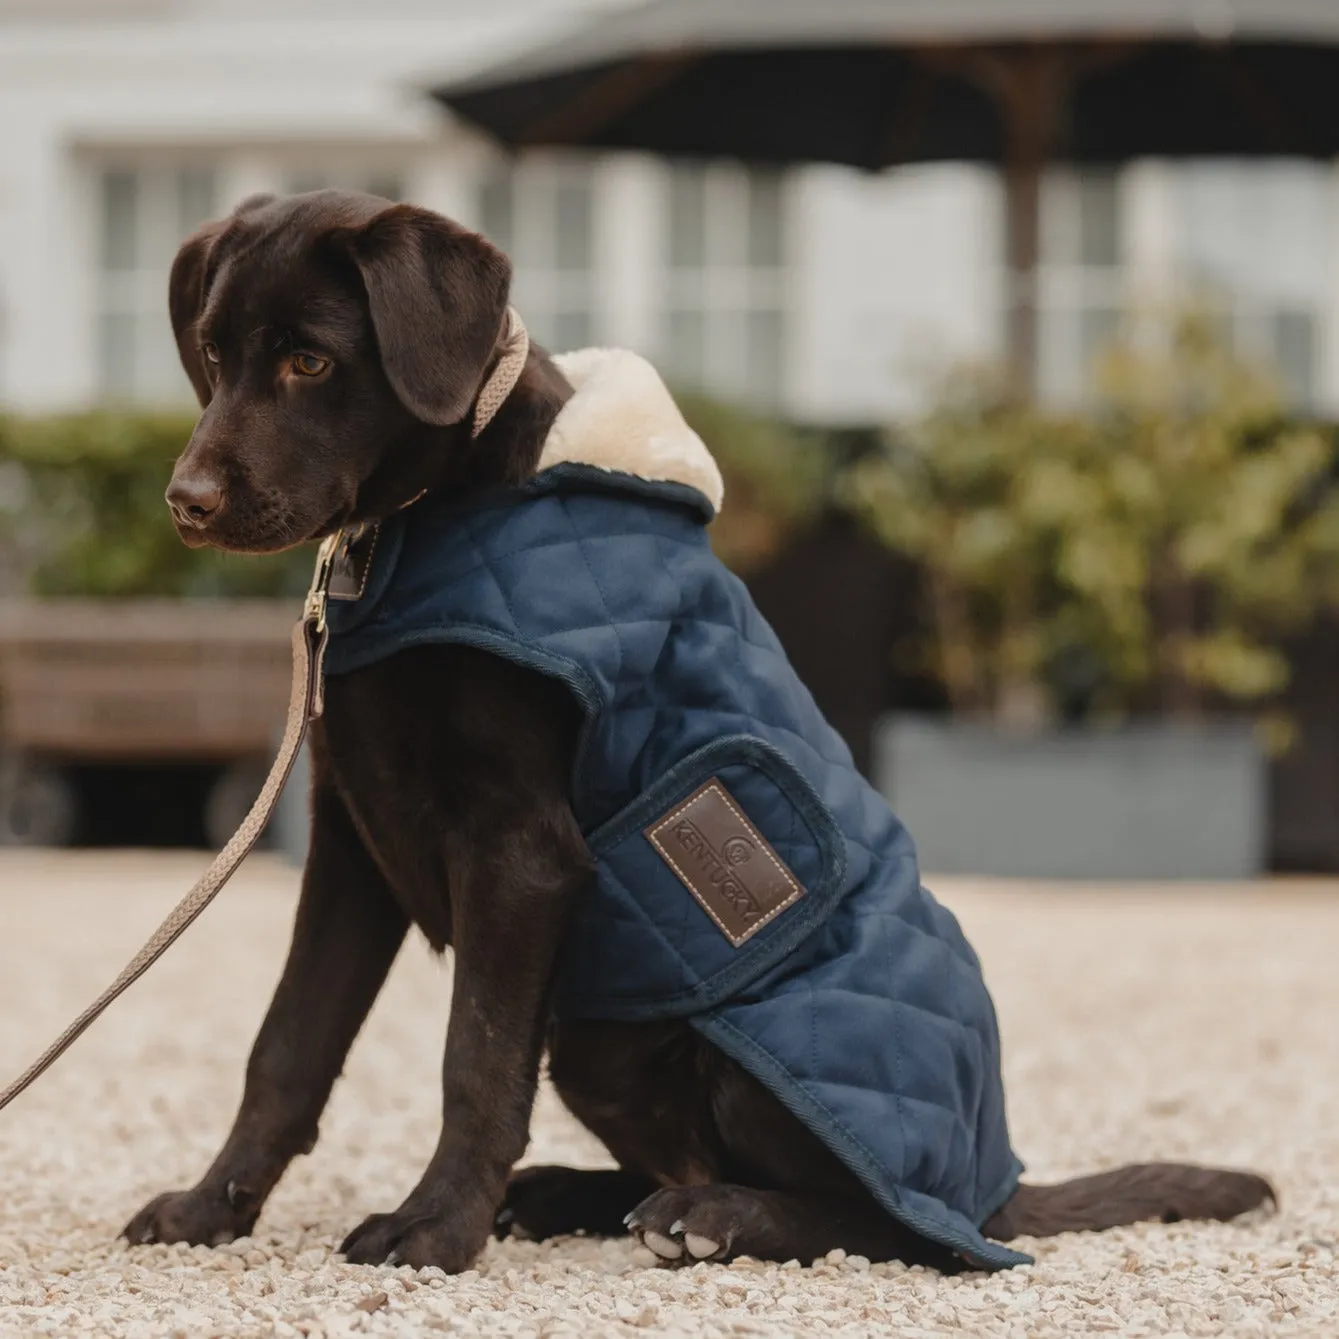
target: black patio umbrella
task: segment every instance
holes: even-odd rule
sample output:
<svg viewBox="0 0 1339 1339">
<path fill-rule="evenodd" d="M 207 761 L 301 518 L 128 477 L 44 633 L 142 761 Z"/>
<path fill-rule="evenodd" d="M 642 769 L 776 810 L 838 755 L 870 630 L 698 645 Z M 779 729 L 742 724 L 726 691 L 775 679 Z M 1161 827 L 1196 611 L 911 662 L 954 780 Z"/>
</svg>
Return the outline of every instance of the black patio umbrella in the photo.
<svg viewBox="0 0 1339 1339">
<path fill-rule="evenodd" d="M 1010 269 L 1009 349 L 1022 385 L 1030 386 L 1036 351 L 1035 292 L 1041 174 L 1047 163 L 1114 164 L 1140 156 L 1273 155 L 1324 157 L 1339 154 L 1339 0 L 653 0 L 586 21 L 568 36 L 435 92 L 440 100 L 511 147 L 566 145 L 650 150 L 673 156 L 728 156 L 761 163 L 834 162 L 873 170 L 917 161 L 962 160 L 1002 164 L 1007 188 L 1007 250 Z"/>
</svg>

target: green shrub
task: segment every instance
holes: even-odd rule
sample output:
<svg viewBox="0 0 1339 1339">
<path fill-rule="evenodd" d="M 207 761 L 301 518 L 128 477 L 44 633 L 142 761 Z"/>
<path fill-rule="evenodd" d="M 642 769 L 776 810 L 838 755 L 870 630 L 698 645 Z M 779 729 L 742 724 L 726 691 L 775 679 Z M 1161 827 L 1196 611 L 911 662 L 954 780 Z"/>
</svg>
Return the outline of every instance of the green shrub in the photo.
<svg viewBox="0 0 1339 1339">
<path fill-rule="evenodd" d="M 725 505 L 709 531 L 714 551 L 732 569 L 744 575 L 758 568 L 779 551 L 788 537 L 823 507 L 829 491 L 830 456 L 821 434 L 806 432 L 697 393 L 675 391 L 675 398 L 685 417 L 716 458 L 725 483 Z"/>
<path fill-rule="evenodd" d="M 261 558 L 185 548 L 173 529 L 163 497 L 175 459 L 191 434 L 193 415 L 97 412 L 64 416 L 0 419 L 0 538 L 12 582 L 37 595 L 119 597 L 144 596 L 268 596 L 301 592 L 309 579 L 313 558 L 309 549 Z"/>
<path fill-rule="evenodd" d="M 916 559 L 927 573 L 932 633 L 921 657 L 942 680 L 955 710 L 1004 718 L 1147 711 L 1190 716 L 1223 699 L 1246 703 L 1265 701 L 1287 683 L 1286 637 L 1339 595 L 1339 510 L 1333 433 L 1285 419 L 1269 381 L 1220 345 L 1207 322 L 1187 316 L 1162 348 L 1117 347 L 1106 361 L 1096 405 L 1082 417 L 1046 413 L 1013 402 L 976 377 L 951 382 L 937 408 L 909 430 L 890 434 L 885 452 L 857 466 L 845 481 L 846 496 L 887 545 Z"/>
<path fill-rule="evenodd" d="M 302 593 L 310 578 L 314 555 L 309 545 L 282 555 L 259 557 L 187 549 L 175 534 L 163 496 L 175 461 L 195 425 L 193 414 L 104 412 L 39 418 L 0 418 L 0 551 L 10 587 L 48 596 L 276 596 Z M 825 463 L 820 440 L 700 396 L 682 396 L 686 416 L 720 460 L 729 502 L 710 532 L 723 559 L 744 572 L 766 560 L 821 501 Z"/>
</svg>

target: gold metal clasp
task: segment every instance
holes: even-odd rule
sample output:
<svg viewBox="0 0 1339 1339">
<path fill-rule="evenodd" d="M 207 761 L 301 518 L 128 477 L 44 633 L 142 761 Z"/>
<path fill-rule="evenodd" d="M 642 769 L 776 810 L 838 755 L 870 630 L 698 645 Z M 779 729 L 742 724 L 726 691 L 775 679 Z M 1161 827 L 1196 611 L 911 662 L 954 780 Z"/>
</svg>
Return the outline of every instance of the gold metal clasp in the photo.
<svg viewBox="0 0 1339 1339">
<path fill-rule="evenodd" d="M 344 532 L 338 531 L 323 540 L 318 551 L 312 582 L 304 606 L 304 620 L 313 622 L 318 632 L 324 632 L 326 628 L 326 616 L 329 588 L 335 560 Z"/>
</svg>

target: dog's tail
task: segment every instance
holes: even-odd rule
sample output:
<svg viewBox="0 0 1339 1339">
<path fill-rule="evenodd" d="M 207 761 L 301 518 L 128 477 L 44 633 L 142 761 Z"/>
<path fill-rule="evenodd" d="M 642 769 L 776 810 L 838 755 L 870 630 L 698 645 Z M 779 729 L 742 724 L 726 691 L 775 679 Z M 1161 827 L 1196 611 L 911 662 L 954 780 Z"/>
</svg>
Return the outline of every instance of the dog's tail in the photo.
<svg viewBox="0 0 1339 1339">
<path fill-rule="evenodd" d="M 1226 1220 L 1269 1201 L 1277 1203 L 1277 1195 L 1268 1181 L 1252 1173 L 1167 1163 L 1133 1165 L 1046 1186 L 1021 1184 L 1004 1206 L 981 1228 L 985 1236 L 1004 1241 L 1020 1236 L 1046 1237 L 1069 1231 L 1100 1230 L 1148 1220 L 1175 1222 L 1184 1219 Z"/>
</svg>

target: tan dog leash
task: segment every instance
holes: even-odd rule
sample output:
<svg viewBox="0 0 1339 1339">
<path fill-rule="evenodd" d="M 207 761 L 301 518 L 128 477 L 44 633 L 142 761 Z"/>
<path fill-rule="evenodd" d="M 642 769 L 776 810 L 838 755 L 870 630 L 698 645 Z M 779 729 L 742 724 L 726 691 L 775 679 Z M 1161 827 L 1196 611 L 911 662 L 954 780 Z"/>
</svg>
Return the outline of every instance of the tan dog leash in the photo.
<svg viewBox="0 0 1339 1339">
<path fill-rule="evenodd" d="M 41 1076 L 120 995 L 151 967 L 211 903 L 250 852 L 267 825 L 304 740 L 309 722 L 322 710 L 322 664 L 327 637 L 326 604 L 332 558 L 339 539 L 338 533 L 323 542 L 302 619 L 293 628 L 293 679 L 285 731 L 278 753 L 261 791 L 244 820 L 201 877 L 115 979 L 21 1075 L 0 1092 L 0 1110 L 5 1107 Z"/>
<path fill-rule="evenodd" d="M 213 901 L 255 845 L 269 821 L 303 743 L 309 725 L 323 710 L 323 664 L 327 635 L 326 614 L 330 583 L 343 531 L 323 540 L 301 619 L 292 630 L 293 676 L 286 726 L 279 750 L 261 791 L 244 820 L 201 877 L 116 978 L 21 1075 L 0 1092 L 0 1111 L 39 1078 L 91 1025 L 122 994 L 158 960 Z M 481 390 L 475 407 L 471 436 L 479 436 L 515 386 L 528 356 L 528 335 L 515 309 L 508 308 L 503 340 L 503 355 Z"/>
</svg>

